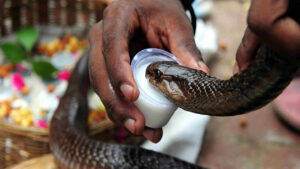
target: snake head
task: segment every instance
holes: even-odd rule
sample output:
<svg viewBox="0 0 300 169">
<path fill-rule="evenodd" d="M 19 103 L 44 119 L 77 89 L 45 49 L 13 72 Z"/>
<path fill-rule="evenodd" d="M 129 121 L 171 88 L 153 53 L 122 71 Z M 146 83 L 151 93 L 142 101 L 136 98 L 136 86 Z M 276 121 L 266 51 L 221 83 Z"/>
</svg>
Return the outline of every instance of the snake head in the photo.
<svg viewBox="0 0 300 169">
<path fill-rule="evenodd" d="M 177 101 L 185 101 L 186 99 L 182 90 L 180 87 L 180 81 L 181 80 L 177 79 L 178 74 L 177 67 L 179 66 L 176 62 L 164 61 L 159 61 L 161 62 L 156 62 L 149 65 L 146 70 L 146 77 L 153 86 L 157 88 L 165 94 L 169 99 Z"/>
<path fill-rule="evenodd" d="M 160 83 L 162 82 L 163 78 L 165 78 L 164 72 L 166 71 L 166 67 L 164 63 L 162 62 L 156 62 L 151 64 L 147 67 L 146 72 L 146 77 L 147 77 L 151 84 L 156 86 Z"/>
</svg>

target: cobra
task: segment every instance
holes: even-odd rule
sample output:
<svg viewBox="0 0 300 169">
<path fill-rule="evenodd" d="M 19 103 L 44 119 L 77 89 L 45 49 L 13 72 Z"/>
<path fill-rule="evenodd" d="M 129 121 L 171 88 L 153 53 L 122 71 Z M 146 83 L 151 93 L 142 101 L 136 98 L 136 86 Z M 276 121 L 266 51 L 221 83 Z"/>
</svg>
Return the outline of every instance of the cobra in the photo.
<svg viewBox="0 0 300 169">
<path fill-rule="evenodd" d="M 151 83 L 165 93 L 166 97 L 176 104 L 177 106 L 193 112 L 211 115 L 224 116 L 241 114 L 258 108 L 266 104 L 276 97 L 288 85 L 299 66 L 299 63 L 291 63 L 266 45 L 262 45 L 259 50 L 256 56 L 255 62 L 248 67 L 245 71 L 235 75 L 228 80 L 221 80 L 207 75 L 201 71 L 188 68 L 169 62 L 159 62 L 150 65 L 147 70 L 147 75 Z M 70 79 L 70 84 L 57 109 L 51 121 L 50 134 L 50 146 L 58 164 L 61 169 L 202 169 L 202 167 L 187 163 L 176 158 L 137 147 L 102 142 L 90 139 L 87 135 L 87 130 L 86 125 L 88 113 L 86 96 L 88 85 L 88 72 L 87 63 L 88 57 L 85 55 L 77 65 Z M 294 19 L 299 21 L 300 17 L 296 15 L 299 8 L 299 1 L 292 1 L 294 11 L 288 12 L 295 14 Z"/>
</svg>

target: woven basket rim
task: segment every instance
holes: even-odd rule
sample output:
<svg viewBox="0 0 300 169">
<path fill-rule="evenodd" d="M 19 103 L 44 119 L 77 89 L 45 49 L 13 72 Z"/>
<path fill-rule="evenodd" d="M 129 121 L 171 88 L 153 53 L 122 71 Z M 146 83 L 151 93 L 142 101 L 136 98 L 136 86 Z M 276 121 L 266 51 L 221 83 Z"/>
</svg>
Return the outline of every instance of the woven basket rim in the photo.
<svg viewBox="0 0 300 169">
<path fill-rule="evenodd" d="M 3 126 L 9 128 L 9 129 L 18 131 L 23 132 L 33 132 L 37 133 L 41 135 L 46 135 L 49 131 L 49 129 L 47 128 L 40 128 L 32 126 L 26 127 L 21 126 L 17 124 L 11 123 L 7 121 L 4 119 L 0 119 L 0 126 L 3 127 Z M 3 130 L 3 128 L 0 129 L 1 130 Z M 25 134 L 26 136 L 26 133 Z"/>
<path fill-rule="evenodd" d="M 33 138 L 34 140 L 38 140 L 44 142 L 48 142 L 49 140 L 49 129 L 50 125 L 48 128 L 40 128 L 32 126 L 33 127 L 24 127 L 17 124 L 12 123 L 8 122 L 4 119 L 0 119 L 0 132 L 5 132 L 9 134 L 14 134 L 27 137 Z M 106 130 L 115 126 L 115 125 L 112 121 L 107 118 L 104 118 L 106 119 L 102 121 L 90 126 L 89 135 L 91 136 L 102 132 Z"/>
<path fill-rule="evenodd" d="M 49 142 L 49 137 L 48 139 L 49 133 L 49 129 L 40 128 L 34 127 L 23 127 L 19 125 L 5 121 L 5 119 L 1 119 L 0 122 L 0 131 L 9 134 L 13 134 L 26 137 L 29 137 L 35 140 L 38 140 L 42 142 Z"/>
</svg>

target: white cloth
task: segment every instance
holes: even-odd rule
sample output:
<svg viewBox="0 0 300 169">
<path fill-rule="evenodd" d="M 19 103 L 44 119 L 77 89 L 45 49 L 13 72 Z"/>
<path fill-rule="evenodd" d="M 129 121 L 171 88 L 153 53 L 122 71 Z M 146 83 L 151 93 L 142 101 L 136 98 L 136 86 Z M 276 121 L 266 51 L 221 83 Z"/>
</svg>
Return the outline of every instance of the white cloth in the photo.
<svg viewBox="0 0 300 169">
<path fill-rule="evenodd" d="M 199 19 L 198 19 L 196 24 L 196 28 L 195 37 L 194 37 L 196 45 L 201 52 L 204 61 L 208 61 L 211 59 L 209 58 L 213 56 L 217 53 L 218 49 L 218 43 L 217 32 L 213 25 L 210 23 L 205 23 L 203 20 Z"/>
<path fill-rule="evenodd" d="M 209 116 L 196 114 L 182 110 L 183 109 L 178 109 L 174 114 L 167 125 L 163 129 L 163 136 L 160 142 L 156 144 L 149 141 L 146 141 L 142 146 L 143 148 L 148 149 L 170 155 L 186 161 L 191 163 L 195 163 L 197 159 L 199 152 L 200 152 L 205 128 L 210 118 Z"/>
</svg>

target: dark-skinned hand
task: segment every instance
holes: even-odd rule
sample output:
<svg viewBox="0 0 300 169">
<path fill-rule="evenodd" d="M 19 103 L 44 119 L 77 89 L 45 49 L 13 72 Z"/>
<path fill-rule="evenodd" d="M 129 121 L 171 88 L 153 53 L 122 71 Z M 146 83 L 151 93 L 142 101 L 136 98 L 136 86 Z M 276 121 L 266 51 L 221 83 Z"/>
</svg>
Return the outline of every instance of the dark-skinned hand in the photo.
<svg viewBox="0 0 300 169">
<path fill-rule="evenodd" d="M 259 47 L 262 42 L 267 44 L 283 56 L 287 57 L 291 61 L 300 59 L 300 27 L 296 21 L 286 15 L 288 10 L 289 0 L 252 0 L 251 6 L 248 15 L 247 24 L 248 22 L 248 27 L 245 32 L 245 34 L 237 52 L 236 60 L 236 64 L 234 68 L 234 73 L 236 73 L 245 70 L 247 67 L 254 59 L 255 54 Z"/>
<path fill-rule="evenodd" d="M 143 135 L 153 142 L 158 142 L 162 136 L 162 129 L 152 129 L 145 127 L 145 118 L 133 102 L 139 97 L 139 91 L 133 77 L 132 71 L 130 65 L 130 57 L 138 50 L 148 47 L 152 47 L 164 49 L 169 51 L 179 58 L 182 63 L 189 67 L 202 70 L 208 73 L 208 69 L 202 61 L 201 55 L 196 46 L 194 40 L 193 29 L 181 3 L 179 0 L 120 0 L 112 3 L 105 9 L 103 20 L 93 26 L 89 34 L 90 48 L 89 68 L 91 84 L 103 102 L 107 110 L 109 117 L 117 124 L 126 128 L 134 134 Z"/>
</svg>

